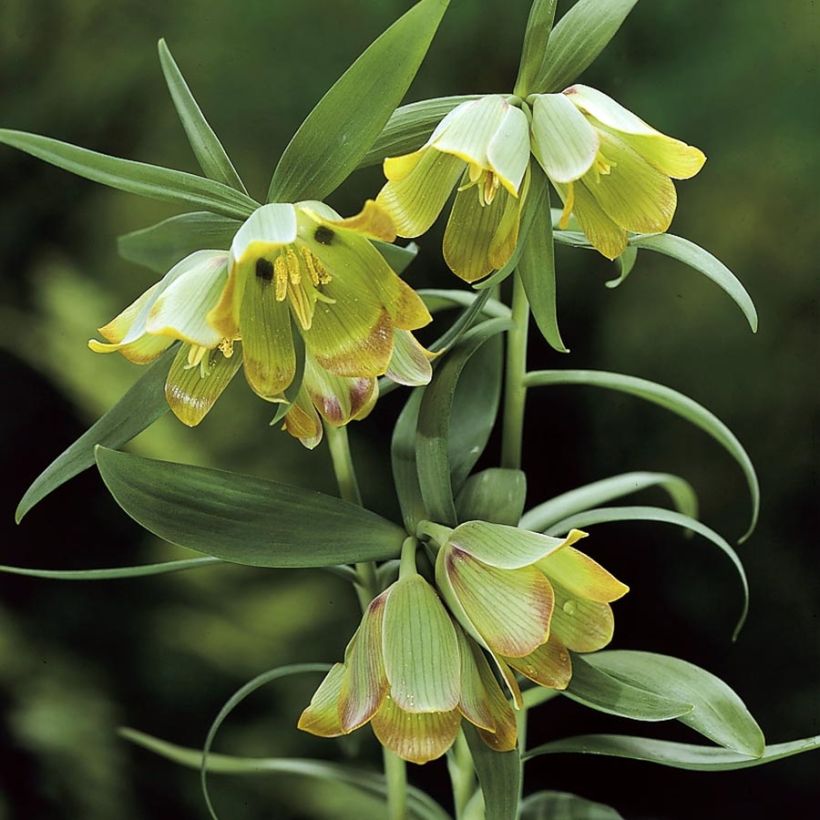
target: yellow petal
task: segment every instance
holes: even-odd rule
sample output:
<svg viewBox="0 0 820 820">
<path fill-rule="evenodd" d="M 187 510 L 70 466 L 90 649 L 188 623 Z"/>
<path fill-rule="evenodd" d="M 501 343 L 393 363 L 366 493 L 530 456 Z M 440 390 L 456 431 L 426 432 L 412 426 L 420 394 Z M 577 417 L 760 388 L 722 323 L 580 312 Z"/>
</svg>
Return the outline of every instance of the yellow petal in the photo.
<svg viewBox="0 0 820 820">
<path fill-rule="evenodd" d="M 410 332 L 403 330 L 396 330 L 394 336 L 394 349 L 386 375 L 390 379 L 396 383 L 408 386 L 419 386 L 428 384 L 432 376 L 431 355 L 415 338 Z"/>
<path fill-rule="evenodd" d="M 330 221 L 331 225 L 337 229 L 350 230 L 368 237 L 392 243 L 396 238 L 396 229 L 389 214 L 373 200 L 369 199 L 365 203 L 361 211 L 352 217 Z"/>
<path fill-rule="evenodd" d="M 608 603 L 619 599 L 629 591 L 629 587 L 622 583 L 590 557 L 572 547 L 567 546 L 553 553 L 539 562 L 538 567 L 552 580 L 560 584 L 572 595 L 601 603 Z"/>
<path fill-rule="evenodd" d="M 321 419 L 306 389 L 303 385 L 285 417 L 283 428 L 291 435 L 298 439 L 308 449 L 312 450 L 320 443 L 323 437 L 323 428 Z"/>
<path fill-rule="evenodd" d="M 547 642 L 538 647 L 535 651 L 525 657 L 517 658 L 507 658 L 506 661 L 515 669 L 529 679 L 541 686 L 561 690 L 566 689 L 570 681 L 572 673 L 572 664 L 570 655 L 565 645 L 556 635 L 552 634 Z"/>
<path fill-rule="evenodd" d="M 314 694 L 309 705 L 302 713 L 297 724 L 299 729 L 322 737 L 336 737 L 346 733 L 340 722 L 338 704 L 341 691 L 341 684 L 345 669 L 342 664 L 335 663 Z"/>
<path fill-rule="evenodd" d="M 576 652 L 592 652 L 603 648 L 611 641 L 614 631 L 614 617 L 609 604 L 590 601 L 571 594 L 556 582 L 553 586 L 555 594 L 555 605 L 552 617 L 552 634 L 568 648 Z"/>
<path fill-rule="evenodd" d="M 372 720 L 372 728 L 380 743 L 408 762 L 423 764 L 440 757 L 448 750 L 454 741 L 459 728 L 461 717 L 458 711 L 431 713 L 409 713 L 401 710 L 388 695 Z"/>
<path fill-rule="evenodd" d="M 606 215 L 587 188 L 581 182 L 572 184 L 572 200 L 570 200 L 568 186 L 555 184 L 556 189 L 564 202 L 572 204 L 572 212 L 577 219 L 584 233 L 595 248 L 608 259 L 613 260 L 619 256 L 627 246 L 628 236 L 626 231 Z"/>
</svg>

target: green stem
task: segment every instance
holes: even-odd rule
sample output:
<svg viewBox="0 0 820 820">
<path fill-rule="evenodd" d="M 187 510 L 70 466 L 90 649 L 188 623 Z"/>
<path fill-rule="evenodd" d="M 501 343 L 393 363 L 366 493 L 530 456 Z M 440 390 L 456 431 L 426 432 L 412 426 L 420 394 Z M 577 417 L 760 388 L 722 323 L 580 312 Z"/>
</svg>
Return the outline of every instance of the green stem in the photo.
<svg viewBox="0 0 820 820">
<path fill-rule="evenodd" d="M 326 424 L 325 431 L 334 471 L 341 497 L 348 502 L 362 506 L 362 499 L 356 476 L 346 426 L 336 428 Z M 383 746 L 384 769 L 388 790 L 388 820 L 406 820 L 407 789 L 406 768 L 404 761 Z M 362 611 L 366 609 L 370 602 L 378 593 L 378 582 L 375 562 L 362 562 L 355 565 L 357 579 L 356 587 Z"/>
<path fill-rule="evenodd" d="M 452 751 L 448 759 L 448 767 L 450 772 L 455 810 L 457 820 L 462 820 L 467 806 L 476 788 L 475 773 L 471 754 L 464 734 L 460 731 L 457 737 Z"/>
<path fill-rule="evenodd" d="M 506 358 L 504 407 L 503 418 L 501 467 L 520 470 L 522 460 L 523 430 L 526 395 L 525 375 L 529 318 L 529 306 L 524 288 L 519 276 L 515 274 L 513 278 L 512 317 L 513 326 L 508 334 Z"/>
</svg>

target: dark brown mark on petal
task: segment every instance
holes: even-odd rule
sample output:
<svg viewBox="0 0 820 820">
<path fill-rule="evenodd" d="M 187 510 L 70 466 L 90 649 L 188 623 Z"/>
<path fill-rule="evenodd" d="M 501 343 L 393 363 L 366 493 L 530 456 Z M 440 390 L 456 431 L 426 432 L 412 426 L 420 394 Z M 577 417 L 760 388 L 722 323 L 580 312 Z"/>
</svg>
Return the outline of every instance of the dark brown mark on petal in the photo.
<svg viewBox="0 0 820 820">
<path fill-rule="evenodd" d="M 258 278 L 268 283 L 272 281 L 274 273 L 274 266 L 270 261 L 264 258 L 261 258 L 256 261 L 255 273 Z"/>
<path fill-rule="evenodd" d="M 322 245 L 330 246 L 335 236 L 334 231 L 325 225 L 320 225 L 316 230 L 314 236 L 315 240 Z"/>
</svg>

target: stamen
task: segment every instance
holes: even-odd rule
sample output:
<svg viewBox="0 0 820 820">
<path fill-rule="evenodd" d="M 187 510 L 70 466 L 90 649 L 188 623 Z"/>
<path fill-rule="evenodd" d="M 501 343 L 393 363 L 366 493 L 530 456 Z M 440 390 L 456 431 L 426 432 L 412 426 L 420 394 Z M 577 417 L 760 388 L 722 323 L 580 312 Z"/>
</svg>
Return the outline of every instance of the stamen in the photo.
<svg viewBox="0 0 820 820">
<path fill-rule="evenodd" d="M 315 258 L 305 246 L 301 247 L 301 252 L 311 281 L 314 286 L 319 286 L 320 282 L 320 276 L 314 261 Z"/>
<path fill-rule="evenodd" d="M 218 348 L 221 352 L 225 358 L 231 358 L 234 352 L 234 341 L 231 339 L 225 338 L 219 343 Z"/>
<path fill-rule="evenodd" d="M 288 267 L 285 254 L 283 253 L 275 259 L 274 263 L 275 281 L 275 295 L 276 301 L 284 301 L 287 295 L 288 275 Z"/>
<path fill-rule="evenodd" d="M 187 358 L 187 363 L 184 369 L 191 369 L 199 365 L 208 351 L 208 348 L 198 345 L 191 344 L 188 351 Z"/>
<path fill-rule="evenodd" d="M 289 246 L 286 250 L 286 258 L 290 282 L 295 285 L 300 283 L 301 279 L 301 273 L 299 259 L 293 248 Z"/>
<path fill-rule="evenodd" d="M 500 181 L 496 175 L 492 171 L 488 171 L 484 180 L 484 200 L 487 205 L 492 203 L 500 187 Z"/>
<path fill-rule="evenodd" d="M 475 163 L 470 163 L 468 169 L 470 182 L 473 184 L 477 183 L 483 174 L 484 170 L 481 166 Z"/>
<path fill-rule="evenodd" d="M 288 288 L 292 309 L 303 329 L 308 331 L 311 327 L 314 310 L 314 301 L 311 296 L 306 285 L 299 283 L 291 283 Z M 312 288 L 310 290 L 315 294 L 319 292 Z"/>
<path fill-rule="evenodd" d="M 567 192 L 566 199 L 564 203 L 564 207 L 559 222 L 559 228 L 562 230 L 566 230 L 568 226 L 571 215 L 574 208 L 575 197 L 574 182 L 569 182 L 567 186 Z"/>
</svg>

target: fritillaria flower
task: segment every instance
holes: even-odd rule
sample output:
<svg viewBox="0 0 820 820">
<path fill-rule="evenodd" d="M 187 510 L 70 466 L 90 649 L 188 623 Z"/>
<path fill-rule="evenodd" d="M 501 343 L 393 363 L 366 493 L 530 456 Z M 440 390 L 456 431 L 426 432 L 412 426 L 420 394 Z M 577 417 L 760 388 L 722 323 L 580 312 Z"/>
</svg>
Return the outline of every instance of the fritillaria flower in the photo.
<svg viewBox="0 0 820 820">
<path fill-rule="evenodd" d="M 564 204 L 560 226 L 566 229 L 570 215 L 574 214 L 592 245 L 608 258 L 614 259 L 623 252 L 627 244 L 628 232 L 659 233 L 669 229 L 676 207 L 677 197 L 672 179 L 688 179 L 698 173 L 706 159 L 699 149 L 659 132 L 603 93 L 585 85 L 573 85 L 561 93 L 536 95 L 531 99 L 533 107 L 532 135 L 533 153 L 556 188 Z"/>
<path fill-rule="evenodd" d="M 448 266 L 465 281 L 472 282 L 505 265 L 512 255 L 518 239 L 520 217 L 527 186 L 526 174 L 530 153 L 527 117 L 520 108 L 514 107 L 502 95 L 490 95 L 461 104 L 443 118 L 423 147 L 409 154 L 384 160 L 384 171 L 387 181 L 376 201 L 392 218 L 399 236 L 416 237 L 426 232 L 442 211 L 454 187 L 458 190 L 445 232 L 443 251 Z"/>
<path fill-rule="evenodd" d="M 377 398 L 377 377 L 385 374 L 404 384 L 425 384 L 431 376 L 429 356 L 409 332 L 429 323 L 430 316 L 419 296 L 396 275 L 369 239 L 394 240 L 395 234 L 390 220 L 371 200 L 358 215 L 344 220 L 324 203 L 270 204 L 256 210 L 236 233 L 229 251 L 203 250 L 189 255 L 99 332 L 107 342 L 90 341 L 93 351 L 119 353 L 139 364 L 153 360 L 178 339 L 182 344 L 168 376 L 166 394 L 171 408 L 184 423 L 194 426 L 202 420 L 241 364 L 250 387 L 267 401 L 282 402 L 301 370 L 302 378 L 284 421 L 286 429 L 309 446 L 315 446 L 322 436 L 322 419 L 336 427 L 365 416 Z"/>
<path fill-rule="evenodd" d="M 347 648 L 344 663 L 335 663 L 299 719 L 299 729 L 327 738 L 348 734 L 369 722 L 381 743 L 405 760 L 421 764 L 442 756 L 455 740 L 462 718 L 474 724 L 487 745 L 502 752 L 514 748 L 516 741 L 515 715 L 480 648 L 455 625 L 432 587 L 419 574 L 399 579 L 371 602 Z"/>
</svg>

